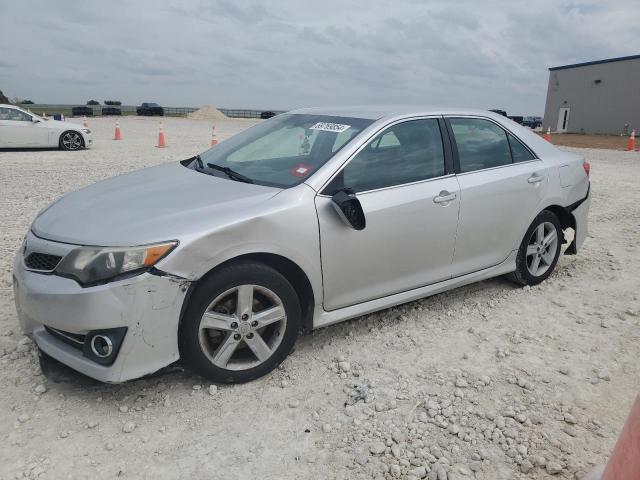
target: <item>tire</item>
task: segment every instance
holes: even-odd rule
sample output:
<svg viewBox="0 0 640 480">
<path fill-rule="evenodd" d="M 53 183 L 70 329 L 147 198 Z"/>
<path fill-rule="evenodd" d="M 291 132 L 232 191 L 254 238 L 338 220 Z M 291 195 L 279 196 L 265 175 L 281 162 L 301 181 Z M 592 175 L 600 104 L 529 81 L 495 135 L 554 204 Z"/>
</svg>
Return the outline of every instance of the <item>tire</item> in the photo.
<svg viewBox="0 0 640 480">
<path fill-rule="evenodd" d="M 534 220 L 528 229 L 520 245 L 516 259 L 516 269 L 508 278 L 522 285 L 537 285 L 549 277 L 555 268 L 560 254 L 563 237 L 561 225 L 556 215 L 544 209 Z M 539 242 L 542 237 L 542 243 Z"/>
<path fill-rule="evenodd" d="M 293 348 L 301 325 L 301 307 L 295 291 L 285 277 L 267 265 L 255 262 L 241 262 L 224 267 L 203 281 L 192 294 L 188 302 L 179 331 L 179 341 L 181 356 L 187 366 L 215 383 L 243 383 L 262 377 L 274 369 L 286 358 Z"/>
<path fill-rule="evenodd" d="M 59 145 L 60 149 L 70 151 L 75 151 L 84 148 L 84 140 L 81 134 L 75 131 L 66 131 L 61 134 L 59 140 Z"/>
</svg>

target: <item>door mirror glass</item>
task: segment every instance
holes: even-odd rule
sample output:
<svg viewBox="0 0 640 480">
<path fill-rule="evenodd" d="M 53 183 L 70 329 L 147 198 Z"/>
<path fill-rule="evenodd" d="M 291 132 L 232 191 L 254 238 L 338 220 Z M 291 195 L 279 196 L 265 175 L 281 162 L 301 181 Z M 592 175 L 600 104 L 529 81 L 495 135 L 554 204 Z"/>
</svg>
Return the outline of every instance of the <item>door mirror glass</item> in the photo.
<svg viewBox="0 0 640 480">
<path fill-rule="evenodd" d="M 366 221 L 363 209 L 355 194 L 348 191 L 342 190 L 335 193 L 332 197 L 332 204 L 340 217 L 347 225 L 356 230 L 363 230 L 366 225 Z"/>
</svg>

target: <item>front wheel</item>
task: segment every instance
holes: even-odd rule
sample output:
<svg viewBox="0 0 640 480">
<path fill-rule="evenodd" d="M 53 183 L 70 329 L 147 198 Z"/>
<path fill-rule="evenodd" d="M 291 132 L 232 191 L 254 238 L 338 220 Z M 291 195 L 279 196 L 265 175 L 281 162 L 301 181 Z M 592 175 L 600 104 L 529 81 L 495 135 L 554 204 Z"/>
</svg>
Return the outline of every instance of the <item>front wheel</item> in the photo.
<svg viewBox="0 0 640 480">
<path fill-rule="evenodd" d="M 181 355 L 189 367 L 216 383 L 242 383 L 261 377 L 277 367 L 292 350 L 301 324 L 301 309 L 295 290 L 279 272 L 261 263 L 247 262 L 224 267 L 203 282 L 194 292 L 186 309 L 180 331 Z"/>
<path fill-rule="evenodd" d="M 61 149 L 69 151 L 80 150 L 84 145 L 84 141 L 81 134 L 77 132 L 73 131 L 65 131 L 61 136 L 59 140 L 59 145 Z"/>
<path fill-rule="evenodd" d="M 536 217 L 527 231 L 519 248 L 516 260 L 516 271 L 511 274 L 511 279 L 523 285 L 537 285 L 550 276 L 556 266 L 561 250 L 562 231 L 560 223 L 556 215 L 549 211 L 545 210 Z"/>
</svg>

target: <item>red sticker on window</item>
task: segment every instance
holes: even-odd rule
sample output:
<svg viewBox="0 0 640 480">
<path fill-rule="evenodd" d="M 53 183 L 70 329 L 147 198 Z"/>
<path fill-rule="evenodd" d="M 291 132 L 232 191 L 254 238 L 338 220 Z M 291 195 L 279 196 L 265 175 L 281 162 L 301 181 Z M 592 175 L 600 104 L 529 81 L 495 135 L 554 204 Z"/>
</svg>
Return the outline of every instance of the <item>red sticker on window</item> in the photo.
<svg viewBox="0 0 640 480">
<path fill-rule="evenodd" d="M 295 165 L 290 171 L 293 176 L 300 177 L 306 177 L 313 169 L 313 167 L 309 165 L 302 163 Z"/>
</svg>

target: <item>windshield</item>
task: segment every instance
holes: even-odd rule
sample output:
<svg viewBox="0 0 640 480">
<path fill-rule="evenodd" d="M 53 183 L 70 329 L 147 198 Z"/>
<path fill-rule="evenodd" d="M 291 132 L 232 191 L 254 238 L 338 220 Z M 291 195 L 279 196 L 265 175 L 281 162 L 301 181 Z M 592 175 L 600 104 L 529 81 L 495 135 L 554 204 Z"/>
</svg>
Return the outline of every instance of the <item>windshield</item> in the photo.
<svg viewBox="0 0 640 480">
<path fill-rule="evenodd" d="M 212 148 L 200 155 L 201 163 L 194 160 L 190 166 L 208 173 L 223 176 L 226 168 L 229 178 L 235 179 L 244 177 L 253 183 L 282 188 L 290 187 L 302 182 L 328 161 L 338 151 L 373 121 L 365 119 L 333 116 L 297 114 L 281 114 L 244 131 Z M 240 174 L 236 178 L 231 174 Z"/>
</svg>

